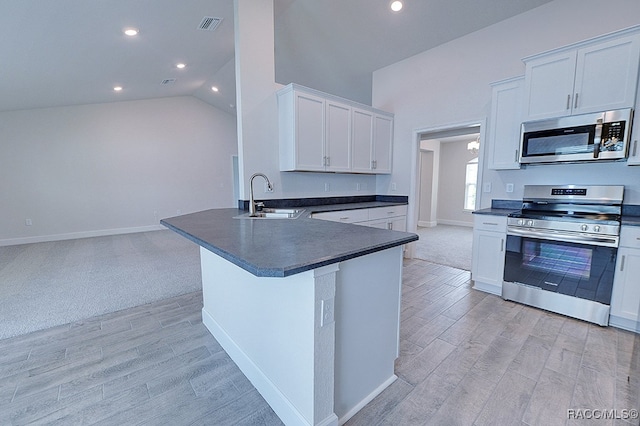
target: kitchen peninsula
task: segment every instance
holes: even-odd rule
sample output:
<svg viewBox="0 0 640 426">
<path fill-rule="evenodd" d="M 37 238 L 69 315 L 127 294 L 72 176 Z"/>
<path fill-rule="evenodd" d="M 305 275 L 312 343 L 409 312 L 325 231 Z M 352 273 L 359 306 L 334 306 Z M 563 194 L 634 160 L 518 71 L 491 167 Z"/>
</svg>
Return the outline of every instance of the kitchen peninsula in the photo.
<svg viewBox="0 0 640 426">
<path fill-rule="evenodd" d="M 203 291 L 203 321 L 205 325 L 286 425 L 336 425 L 344 422 L 395 380 L 394 362 L 398 355 L 400 298 L 402 266 L 402 246 L 419 238 L 414 234 L 309 218 L 314 208 L 305 207 L 305 212 L 297 219 L 237 219 L 245 212 L 237 209 L 214 209 L 162 220 L 162 224 L 200 245 Z"/>
</svg>

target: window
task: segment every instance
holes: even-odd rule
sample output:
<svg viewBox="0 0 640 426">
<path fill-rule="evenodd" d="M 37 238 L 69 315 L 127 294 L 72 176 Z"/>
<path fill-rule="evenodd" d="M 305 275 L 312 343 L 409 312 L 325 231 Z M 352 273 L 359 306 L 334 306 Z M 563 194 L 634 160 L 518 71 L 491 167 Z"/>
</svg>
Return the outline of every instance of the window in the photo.
<svg viewBox="0 0 640 426">
<path fill-rule="evenodd" d="M 476 157 L 468 162 L 466 166 L 465 188 L 464 209 L 471 211 L 475 210 L 476 200 L 477 185 L 478 163 L 478 158 Z"/>
</svg>

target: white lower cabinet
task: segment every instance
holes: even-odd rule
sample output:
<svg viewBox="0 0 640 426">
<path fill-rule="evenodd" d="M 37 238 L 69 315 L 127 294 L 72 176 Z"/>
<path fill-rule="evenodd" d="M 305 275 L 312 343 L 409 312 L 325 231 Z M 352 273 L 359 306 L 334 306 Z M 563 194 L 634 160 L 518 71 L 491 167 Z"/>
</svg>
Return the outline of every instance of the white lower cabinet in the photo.
<svg viewBox="0 0 640 426">
<path fill-rule="evenodd" d="M 611 303 L 610 320 L 610 325 L 640 333 L 640 227 L 626 226 L 621 227 L 620 244 L 618 251 Z"/>
<path fill-rule="evenodd" d="M 498 295 L 501 295 L 502 291 L 503 273 L 505 261 L 506 227 L 507 218 L 504 216 L 485 215 L 475 214 L 474 221 L 472 263 L 471 277 L 474 282 L 474 288 L 483 291 Z"/>
<path fill-rule="evenodd" d="M 360 225 L 383 229 L 402 231 L 406 231 L 406 225 L 407 205 L 393 205 L 395 206 L 347 210 L 313 213 L 312 217 L 316 219 L 320 219 Z"/>
</svg>

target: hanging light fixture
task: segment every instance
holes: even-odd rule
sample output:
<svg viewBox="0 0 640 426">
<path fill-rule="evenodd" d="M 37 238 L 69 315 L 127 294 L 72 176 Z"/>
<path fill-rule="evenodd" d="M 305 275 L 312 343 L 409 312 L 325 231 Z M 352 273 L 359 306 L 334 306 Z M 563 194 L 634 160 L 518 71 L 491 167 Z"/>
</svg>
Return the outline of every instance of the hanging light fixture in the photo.
<svg viewBox="0 0 640 426">
<path fill-rule="evenodd" d="M 473 153 L 473 154 L 477 154 L 480 146 L 479 141 L 479 136 L 475 139 L 477 140 L 472 141 L 467 144 L 467 150 Z"/>
</svg>

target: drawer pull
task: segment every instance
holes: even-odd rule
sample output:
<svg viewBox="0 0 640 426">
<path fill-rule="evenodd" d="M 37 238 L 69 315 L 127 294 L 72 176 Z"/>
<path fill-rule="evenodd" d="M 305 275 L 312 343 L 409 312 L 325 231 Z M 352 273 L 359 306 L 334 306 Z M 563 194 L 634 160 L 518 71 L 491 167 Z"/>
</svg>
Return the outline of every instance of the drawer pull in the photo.
<svg viewBox="0 0 640 426">
<path fill-rule="evenodd" d="M 627 256 L 623 255 L 621 258 L 620 272 L 623 272 L 624 270 L 625 257 Z"/>
<path fill-rule="evenodd" d="M 350 218 L 348 217 L 340 217 L 339 220 L 347 220 Z"/>
<path fill-rule="evenodd" d="M 483 225 L 488 225 L 497 226 L 498 224 L 499 223 L 487 222 L 483 222 Z"/>
</svg>

